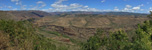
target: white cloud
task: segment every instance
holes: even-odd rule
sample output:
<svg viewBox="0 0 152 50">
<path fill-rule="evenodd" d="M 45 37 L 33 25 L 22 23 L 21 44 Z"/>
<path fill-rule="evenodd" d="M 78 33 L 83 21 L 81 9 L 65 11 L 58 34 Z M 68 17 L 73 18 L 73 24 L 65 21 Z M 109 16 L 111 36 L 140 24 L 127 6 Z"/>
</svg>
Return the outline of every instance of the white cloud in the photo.
<svg viewBox="0 0 152 50">
<path fill-rule="evenodd" d="M 66 0 L 59 0 L 54 3 L 56 4 L 60 4 L 64 1 L 68 1 Z"/>
<path fill-rule="evenodd" d="M 50 5 L 54 8 L 64 8 L 69 7 L 67 5 L 63 5 L 54 4 Z"/>
<path fill-rule="evenodd" d="M 106 1 L 104 0 L 101 1 L 102 3 Z"/>
<path fill-rule="evenodd" d="M 148 8 L 151 10 L 152 10 L 152 7 Z"/>
<path fill-rule="evenodd" d="M 133 6 L 129 5 L 126 5 L 126 8 L 131 8 Z"/>
<path fill-rule="evenodd" d="M 72 4 L 71 3 L 69 7 L 74 8 L 82 7 L 82 5 L 75 3 Z M 84 7 L 86 7 L 85 5 Z"/>
<path fill-rule="evenodd" d="M 88 8 L 88 6 L 84 6 L 83 8 Z"/>
<path fill-rule="evenodd" d="M 62 9 L 56 9 L 50 8 L 48 9 L 42 9 L 42 11 L 53 12 L 57 12 L 66 11 L 68 10 Z"/>
<path fill-rule="evenodd" d="M 46 6 L 46 4 L 42 1 L 38 1 L 37 4 L 41 4 L 39 8 L 42 8 Z"/>
<path fill-rule="evenodd" d="M 41 1 L 38 1 L 37 4 L 43 4 L 45 2 Z"/>
<path fill-rule="evenodd" d="M 87 11 L 101 11 L 95 8 L 88 8 Z"/>
<path fill-rule="evenodd" d="M 101 11 L 107 12 L 114 11 L 110 9 L 106 9 Z"/>
<path fill-rule="evenodd" d="M 12 9 L 12 6 L 8 6 L 7 8 Z"/>
<path fill-rule="evenodd" d="M 37 10 L 38 9 L 37 6 L 35 6 L 31 8 L 28 9 L 33 10 Z"/>
<path fill-rule="evenodd" d="M 144 6 L 144 4 L 140 4 L 142 5 L 138 5 L 139 7 Z"/>
<path fill-rule="evenodd" d="M 128 12 L 136 12 L 143 11 L 145 10 L 140 8 L 145 5 L 143 4 L 133 7 L 131 5 L 127 5 L 122 9 L 117 8 L 119 7 L 115 7 L 113 11 L 117 11 Z"/>
<path fill-rule="evenodd" d="M 129 11 L 131 9 L 127 8 L 124 8 L 124 11 Z"/>
<path fill-rule="evenodd" d="M 120 10 L 116 7 L 115 6 L 114 11 L 118 11 Z"/>
<path fill-rule="evenodd" d="M 51 7 L 58 9 L 63 8 L 69 7 L 67 5 L 63 5 L 62 2 L 67 0 L 59 0 L 53 4 L 51 4 Z"/>
<path fill-rule="evenodd" d="M 120 11 L 124 11 L 127 12 L 132 11 L 131 7 L 133 6 L 130 5 L 126 5 L 124 9 Z"/>
<path fill-rule="evenodd" d="M 123 8 L 114 7 L 114 9 L 108 10 L 110 9 L 105 10 L 101 10 L 94 8 L 90 8 L 90 7 L 86 5 L 82 5 L 77 3 L 65 4 L 62 3 L 65 1 L 69 1 L 67 0 L 58 0 L 49 6 L 51 6 L 51 8 L 47 9 L 43 9 L 43 11 L 53 12 L 60 11 L 60 12 L 65 11 L 116 11 L 131 12 L 144 11 L 144 9 L 142 9 L 142 6 L 144 6 L 144 4 L 136 5 L 138 6 L 125 5 L 125 7 Z M 28 9 L 35 10 L 39 10 L 41 8 L 45 7 L 46 5 L 47 4 L 42 1 L 39 1 L 35 3 L 38 5 L 33 6 L 29 6 L 32 7 Z M 27 5 L 23 5 L 21 1 L 22 0 L 12 0 L 10 1 L 15 3 L 15 4 L 20 6 L 22 10 L 26 10 L 27 8 L 26 9 Z M 106 1 L 107 0 L 101 0 L 102 3 Z M 151 7 L 148 9 L 152 10 L 152 7 Z M 11 7 L 6 7 L 9 8 L 13 8 Z M 127 1 L 129 0 L 125 0 L 123 1 Z"/>
<path fill-rule="evenodd" d="M 145 5 L 144 4 L 140 4 L 142 5 L 139 5 L 135 7 L 131 8 L 134 10 L 142 10 L 141 7 Z"/>
<path fill-rule="evenodd" d="M 28 5 L 21 5 L 21 9 L 24 10 L 28 9 L 25 7 Z"/>
<path fill-rule="evenodd" d="M 11 0 L 12 3 L 13 1 L 16 5 L 20 6 L 21 11 L 22 10 L 26 10 L 27 9 L 26 6 L 28 5 L 23 5 L 21 1 L 22 0 Z"/>
<path fill-rule="evenodd" d="M 131 8 L 134 10 L 140 10 L 140 7 L 138 6 L 136 7 Z"/>
<path fill-rule="evenodd" d="M 16 5 L 20 5 L 23 4 L 19 1 L 21 0 L 11 0 L 11 2 L 15 2 Z"/>
<path fill-rule="evenodd" d="M 15 2 L 16 5 L 22 5 L 22 2 L 18 1 L 19 2 Z"/>
<path fill-rule="evenodd" d="M 140 11 L 144 11 L 144 9 L 140 9 Z"/>
<path fill-rule="evenodd" d="M 60 11 L 101 11 L 95 8 L 89 8 L 89 6 L 84 6 L 77 3 L 73 3 L 68 5 L 62 4 L 63 1 L 68 1 L 66 0 L 59 0 L 50 5 L 52 8 L 47 9 L 43 9 L 44 11 L 48 11 L 53 12 L 58 11 L 62 12 Z"/>
<path fill-rule="evenodd" d="M 12 9 L 15 10 L 19 10 L 16 8 Z"/>
<path fill-rule="evenodd" d="M 10 0 L 13 2 L 18 2 L 20 0 Z"/>
<path fill-rule="evenodd" d="M 39 10 L 41 8 L 45 7 L 46 5 L 47 4 L 42 1 L 37 1 L 36 3 L 37 5 L 36 6 L 30 5 L 30 7 L 33 7 L 28 9 L 32 10 Z"/>
</svg>

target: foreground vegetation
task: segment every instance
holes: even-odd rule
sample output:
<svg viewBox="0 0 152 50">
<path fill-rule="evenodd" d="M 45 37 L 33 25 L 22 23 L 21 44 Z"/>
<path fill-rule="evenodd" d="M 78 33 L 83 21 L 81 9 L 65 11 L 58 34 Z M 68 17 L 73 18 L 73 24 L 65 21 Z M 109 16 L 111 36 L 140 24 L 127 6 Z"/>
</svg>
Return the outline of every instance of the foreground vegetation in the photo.
<svg viewBox="0 0 152 50">
<path fill-rule="evenodd" d="M 127 32 L 121 30 L 116 32 L 110 33 L 109 34 L 109 35 L 104 34 L 103 31 L 99 30 L 94 36 L 89 38 L 89 40 L 85 43 L 83 43 L 82 48 L 84 50 L 151 50 L 152 48 L 152 20 L 148 20 L 146 21 L 142 24 L 138 25 L 138 27 L 134 33 L 132 33 L 133 36 L 129 38 L 128 34 L 130 33 L 125 33 Z"/>
<path fill-rule="evenodd" d="M 90 38 L 87 42 L 88 43 L 84 43 L 82 47 L 84 50 L 106 50 L 104 49 L 109 50 L 150 50 L 152 49 L 151 45 L 152 47 L 152 20 L 148 21 L 145 21 L 142 25 L 138 25 L 138 29 L 136 30 L 134 36 L 132 33 L 133 37 L 129 38 L 130 37 L 126 34 L 129 34 L 123 31 L 119 31 L 112 33 L 111 33 L 107 36 L 101 32 L 101 31 L 96 34 L 95 36 L 91 37 Z"/>
<path fill-rule="evenodd" d="M 50 41 L 51 40 L 44 38 L 46 37 L 44 37 L 40 35 L 36 34 L 34 26 L 32 26 L 32 24 L 27 21 L 18 21 L 18 22 L 10 20 L 6 21 L 7 20 L 0 20 L 0 35 L 1 33 L 0 37 L 1 41 L 0 39 L 0 49 L 9 50 L 51 50 L 49 49 L 54 50 L 56 49 L 56 46 L 48 41 Z"/>
<path fill-rule="evenodd" d="M 57 43 L 57 42 L 47 38 L 39 34 L 36 33 L 38 33 L 36 29 L 36 27 L 35 27 L 28 21 L 21 21 L 5 20 L 0 20 L 0 50 L 65 50 L 69 49 L 66 47 L 68 46 L 61 43 L 58 44 L 58 47 L 56 43 Z"/>
<path fill-rule="evenodd" d="M 40 34 L 38 34 L 39 31 L 37 30 L 38 28 L 30 23 L 30 22 L 26 20 L 22 21 L 4 20 L 0 20 L 0 50 L 80 50 L 80 48 L 78 47 L 81 47 L 81 50 L 151 50 L 152 48 L 152 20 L 148 20 L 141 24 L 139 24 L 137 29 L 132 33 L 129 33 L 133 36 L 130 36 L 128 32 L 126 32 L 122 30 L 114 32 L 112 32 L 104 33 L 106 32 L 102 30 L 98 30 L 96 34 L 88 39 L 86 42 L 83 42 L 77 41 L 65 35 L 59 34 L 61 33 L 45 31 L 45 33 L 49 33 L 56 36 L 60 36 L 63 37 L 68 38 L 75 44 L 80 46 L 76 46 L 72 47 L 72 49 L 69 49 L 71 45 L 61 43 L 51 39 L 47 38 Z M 148 16 L 151 17 L 152 15 Z M 41 31 L 43 31 L 42 29 Z"/>
<path fill-rule="evenodd" d="M 6 21 L 7 20 L 0 20 L 0 49 L 3 50 L 64 50 L 62 49 L 67 50 L 69 49 L 65 47 L 56 47 L 56 45 L 50 41 L 53 41 L 50 39 L 48 39 L 42 36 L 43 35 L 36 34 L 36 30 L 34 26 L 32 26 L 32 24 L 30 22 L 26 21 L 18 21 L 18 22 L 10 20 Z M 83 42 L 81 46 L 82 46 L 82 50 L 150 50 L 152 49 L 151 44 L 152 46 L 152 39 L 151 41 L 152 33 L 152 20 L 148 20 L 150 21 L 145 21 L 143 24 L 139 25 L 138 24 L 138 29 L 136 30 L 134 35 L 132 36 L 134 37 L 129 38 L 126 32 L 125 31 L 121 31 L 121 30 L 116 32 L 110 33 L 109 34 L 109 35 L 104 34 L 102 30 L 98 30 L 96 34 L 88 39 L 87 42 Z"/>
</svg>

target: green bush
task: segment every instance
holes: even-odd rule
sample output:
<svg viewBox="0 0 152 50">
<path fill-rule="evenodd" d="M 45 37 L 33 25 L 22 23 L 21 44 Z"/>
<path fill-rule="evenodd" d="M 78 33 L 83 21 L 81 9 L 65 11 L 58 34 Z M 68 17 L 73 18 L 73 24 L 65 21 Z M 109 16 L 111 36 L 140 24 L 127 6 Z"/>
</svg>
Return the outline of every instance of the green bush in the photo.
<svg viewBox="0 0 152 50">
<path fill-rule="evenodd" d="M 111 33 L 110 35 L 107 39 L 106 44 L 103 46 L 106 46 L 106 49 L 111 50 L 128 50 L 130 47 L 131 43 L 130 43 L 128 38 L 127 33 L 126 33 L 122 31 L 117 31 L 119 32 Z"/>
<path fill-rule="evenodd" d="M 35 28 L 30 22 L 26 21 L 20 21 L 6 20 L 0 20 L 0 31 L 3 32 L 5 33 L 3 34 L 9 35 L 10 42 L 8 43 L 12 44 L 8 46 L 10 47 L 5 48 L 9 50 L 9 49 L 14 50 L 56 50 L 56 46 L 50 42 L 50 40 L 40 35 L 36 34 L 36 29 Z"/>
<path fill-rule="evenodd" d="M 86 43 L 83 43 L 82 48 L 84 50 L 96 50 L 102 45 L 102 41 L 103 41 L 100 37 L 101 34 L 102 36 L 102 32 L 103 31 L 99 30 L 98 33 L 88 39 Z"/>
<path fill-rule="evenodd" d="M 151 47 L 152 43 L 152 21 L 151 20 L 149 21 L 145 21 L 142 25 L 138 25 L 138 29 L 136 30 L 136 34 L 133 38 L 133 49 L 136 50 L 148 50 L 152 49 L 152 45 Z"/>
<path fill-rule="evenodd" d="M 127 35 L 128 34 L 123 31 L 119 31 L 112 33 L 111 33 L 107 36 L 100 31 L 96 32 L 98 33 L 88 39 L 88 41 L 82 45 L 82 49 L 85 50 L 151 50 L 152 48 L 151 44 L 152 46 L 152 20 L 148 20 L 150 21 L 145 21 L 142 25 L 138 25 L 138 27 L 135 32 L 135 34 L 132 38 L 131 36 L 132 40 L 131 38 L 130 41 Z"/>
</svg>

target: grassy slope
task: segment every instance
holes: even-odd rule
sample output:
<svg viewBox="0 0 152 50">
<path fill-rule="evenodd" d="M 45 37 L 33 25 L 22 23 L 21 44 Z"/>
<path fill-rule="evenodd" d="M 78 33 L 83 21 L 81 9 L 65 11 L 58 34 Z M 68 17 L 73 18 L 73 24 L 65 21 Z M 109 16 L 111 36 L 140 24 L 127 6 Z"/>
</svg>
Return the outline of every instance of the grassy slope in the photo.
<svg viewBox="0 0 152 50">
<path fill-rule="evenodd" d="M 78 27 L 94 28 L 107 28 L 111 27 L 115 28 L 113 27 L 117 28 L 115 27 L 120 27 L 121 24 L 121 28 L 124 27 L 128 27 L 129 25 L 129 27 L 133 25 L 135 25 L 139 23 L 141 23 L 146 20 L 148 20 L 148 18 L 142 17 L 144 18 L 140 17 L 142 18 L 138 17 L 140 18 L 128 17 L 43 17 L 45 18 L 41 18 L 41 19 L 36 21 L 36 24 L 37 22 L 40 26 L 45 24 L 46 22 L 48 26 L 49 25 L 55 25 L 59 26 L 68 27 L 72 25 Z M 129 23 L 131 24 L 128 24 Z"/>
<path fill-rule="evenodd" d="M 93 36 L 96 32 L 96 29 L 99 28 L 103 28 L 104 30 L 111 31 L 126 30 L 124 31 L 130 32 L 135 29 L 137 24 L 141 23 L 146 20 L 148 20 L 148 18 L 142 17 L 137 18 L 131 17 L 44 17 L 40 19 L 35 21 L 35 24 L 39 26 L 48 27 L 43 29 L 46 29 L 44 30 L 58 32 L 62 34 L 64 34 L 70 37 L 71 38 L 82 41 L 86 41 L 89 37 Z M 44 34 L 48 37 L 51 35 L 49 34 Z M 74 36 L 72 35 L 68 35 L 68 33 L 72 34 L 74 34 Z M 50 26 L 53 25 L 57 26 L 58 27 Z M 66 31 L 67 33 L 65 33 Z"/>
</svg>

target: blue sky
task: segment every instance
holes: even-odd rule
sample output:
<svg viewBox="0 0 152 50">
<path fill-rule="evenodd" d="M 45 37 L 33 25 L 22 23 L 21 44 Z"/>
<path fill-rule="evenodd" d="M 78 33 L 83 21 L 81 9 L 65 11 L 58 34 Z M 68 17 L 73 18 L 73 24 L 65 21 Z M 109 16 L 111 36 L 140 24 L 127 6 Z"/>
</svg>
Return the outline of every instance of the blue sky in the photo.
<svg viewBox="0 0 152 50">
<path fill-rule="evenodd" d="M 143 13 L 150 13 L 148 12 L 152 10 L 152 0 L 0 0 L 0 10 L 40 10 L 50 12 L 56 12 L 71 11 L 102 11 L 100 12 L 105 11 L 112 11 L 121 12 L 119 11 L 124 12 L 128 12 Z"/>
</svg>

